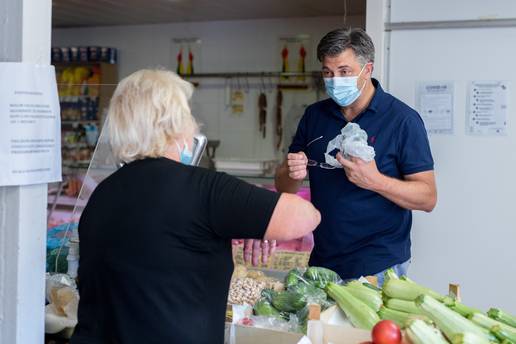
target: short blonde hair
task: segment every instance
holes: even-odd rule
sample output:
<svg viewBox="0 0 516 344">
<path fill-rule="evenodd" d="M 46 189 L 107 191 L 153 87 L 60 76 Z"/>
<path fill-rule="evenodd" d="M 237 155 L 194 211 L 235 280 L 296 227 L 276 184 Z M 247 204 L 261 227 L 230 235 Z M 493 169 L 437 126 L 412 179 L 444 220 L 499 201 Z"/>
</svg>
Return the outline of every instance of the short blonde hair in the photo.
<svg viewBox="0 0 516 344">
<path fill-rule="evenodd" d="M 166 70 L 150 70 L 146 69 L 135 72 L 122 80 L 118 85 L 110 102 L 107 125 L 110 144 L 116 158 L 124 162 L 128 162 L 149 157 L 159 157 L 164 155 L 169 146 L 174 140 L 193 135 L 197 132 L 198 126 L 191 112 L 188 102 L 193 92 L 192 84 L 184 80 L 174 73 Z"/>
</svg>

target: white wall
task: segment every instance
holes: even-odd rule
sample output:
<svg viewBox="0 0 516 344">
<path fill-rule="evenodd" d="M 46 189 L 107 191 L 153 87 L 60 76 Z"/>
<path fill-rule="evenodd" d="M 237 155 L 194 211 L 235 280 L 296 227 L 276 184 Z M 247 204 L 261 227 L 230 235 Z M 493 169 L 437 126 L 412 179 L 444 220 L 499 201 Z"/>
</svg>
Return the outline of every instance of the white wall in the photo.
<svg viewBox="0 0 516 344">
<path fill-rule="evenodd" d="M 29 343 L 43 343 L 44 336 L 45 275 L 47 184 L 37 184 L 25 186 L 8 186 L 0 187 L 0 343 L 24 344 Z M 51 13 L 52 4 L 50 0 L 5 0 L 0 2 L 0 61 L 18 62 L 48 65 L 50 61 L 48 52 L 50 47 Z M 5 151 L 7 147 L 1 147 L 1 152 Z"/>
<path fill-rule="evenodd" d="M 391 22 L 439 21 L 458 20 L 493 19 L 504 19 L 516 17 L 516 3 L 512 0 L 456 0 L 450 1 L 440 0 L 434 1 L 412 0 L 391 0 Z"/>
<path fill-rule="evenodd" d="M 516 188 L 514 173 L 516 166 L 516 104 L 512 100 L 516 98 L 516 71 L 513 67 L 516 53 L 516 27 L 504 28 L 437 29 L 394 31 L 390 33 L 389 92 L 415 107 L 415 88 L 418 81 L 446 80 L 455 81 L 454 136 L 429 136 L 435 161 L 439 199 L 437 207 L 432 214 L 416 213 L 413 228 L 413 264 L 411 270 L 413 278 L 442 292 L 446 291 L 448 281 L 461 284 L 465 303 L 485 309 L 496 306 L 516 314 L 516 298 L 514 294 L 516 279 L 516 215 L 514 199 Z M 473 80 L 509 80 L 511 84 L 507 137 L 474 137 L 465 135 L 467 83 Z M 431 2 L 420 0 L 393 0 L 391 22 L 409 21 L 475 20 L 488 17 L 503 18 L 516 18 L 516 2 L 510 0 L 480 1 L 461 0 L 457 1 L 435 0 Z"/>
<path fill-rule="evenodd" d="M 308 70 L 320 70 L 315 57 L 315 49 L 319 40 L 327 32 L 342 25 L 342 17 L 320 17 L 316 18 L 270 19 L 264 20 L 186 23 L 138 26 L 89 28 L 73 29 L 56 29 L 53 33 L 53 46 L 99 45 L 116 47 L 120 50 L 119 70 L 121 78 L 141 68 L 160 66 L 175 69 L 176 57 L 172 50 L 172 38 L 197 37 L 202 40 L 200 63 L 196 68 L 197 72 L 245 72 L 280 71 L 279 56 L 280 46 L 279 37 L 306 34 L 311 37 L 311 65 L 306 66 Z M 258 131 L 258 111 L 257 106 L 259 87 L 252 89 L 246 96 L 246 111 L 241 117 L 230 114 L 225 105 L 224 80 L 203 81 L 194 96 L 192 108 L 195 116 L 204 124 L 204 131 L 210 139 L 220 139 L 222 143 L 217 153 L 218 157 L 232 158 L 273 159 L 277 157 L 273 143 L 275 92 L 267 93 L 268 108 L 267 129 L 267 139 L 262 139 Z M 285 91 L 283 112 L 285 115 L 294 104 L 308 104 L 316 100 L 315 92 Z M 364 26 L 364 19 L 351 17 L 347 21 L 349 25 Z M 260 80 L 251 80 L 252 83 L 261 84 Z"/>
</svg>

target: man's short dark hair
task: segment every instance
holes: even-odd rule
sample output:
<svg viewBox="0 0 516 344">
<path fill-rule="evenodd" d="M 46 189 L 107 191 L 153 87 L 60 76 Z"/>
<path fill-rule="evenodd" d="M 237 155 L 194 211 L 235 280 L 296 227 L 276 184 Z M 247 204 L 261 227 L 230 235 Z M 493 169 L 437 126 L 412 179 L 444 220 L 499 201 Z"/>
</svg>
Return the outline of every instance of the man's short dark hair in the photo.
<svg viewBox="0 0 516 344">
<path fill-rule="evenodd" d="M 374 62 L 374 53 L 375 55 L 374 45 L 369 35 L 362 28 L 354 28 L 346 29 L 342 28 L 331 31 L 322 38 L 317 47 L 317 58 L 322 62 L 325 57 L 333 57 L 338 55 L 348 48 L 352 48 L 360 63 L 363 65 L 369 62 Z"/>
</svg>

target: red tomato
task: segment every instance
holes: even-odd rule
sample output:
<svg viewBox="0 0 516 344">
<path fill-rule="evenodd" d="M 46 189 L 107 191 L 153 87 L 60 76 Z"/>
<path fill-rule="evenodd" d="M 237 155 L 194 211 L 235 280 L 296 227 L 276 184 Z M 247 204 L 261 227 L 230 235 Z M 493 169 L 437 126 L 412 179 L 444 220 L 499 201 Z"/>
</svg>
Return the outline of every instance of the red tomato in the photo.
<svg viewBox="0 0 516 344">
<path fill-rule="evenodd" d="M 387 320 L 382 320 L 375 325 L 372 331 L 372 340 L 374 344 L 397 344 L 401 343 L 402 337 L 400 329 L 393 321 Z"/>
</svg>

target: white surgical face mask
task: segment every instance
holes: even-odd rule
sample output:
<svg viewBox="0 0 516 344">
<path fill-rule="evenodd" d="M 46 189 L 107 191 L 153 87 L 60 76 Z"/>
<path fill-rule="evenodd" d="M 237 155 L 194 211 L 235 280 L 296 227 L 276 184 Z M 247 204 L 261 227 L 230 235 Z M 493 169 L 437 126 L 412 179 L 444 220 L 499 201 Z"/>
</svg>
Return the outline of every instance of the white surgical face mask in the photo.
<svg viewBox="0 0 516 344">
<path fill-rule="evenodd" d="M 339 77 L 328 78 L 324 78 L 327 94 L 338 104 L 343 107 L 348 106 L 354 102 L 360 95 L 364 88 L 366 83 L 364 82 L 363 86 L 358 90 L 357 82 L 359 77 L 362 73 L 367 63 L 362 67 L 362 69 L 357 76 Z"/>
<path fill-rule="evenodd" d="M 182 151 L 178 143 L 176 141 L 175 143 L 177 147 L 178 151 L 180 155 L 180 162 L 186 165 L 190 165 L 192 161 L 193 156 L 192 152 L 188 149 L 188 146 L 186 140 L 183 140 L 184 144 Z"/>
</svg>

